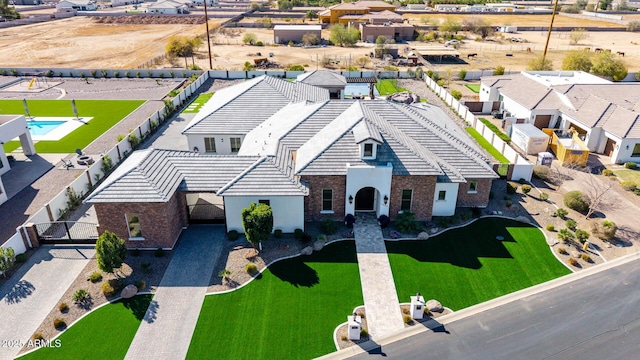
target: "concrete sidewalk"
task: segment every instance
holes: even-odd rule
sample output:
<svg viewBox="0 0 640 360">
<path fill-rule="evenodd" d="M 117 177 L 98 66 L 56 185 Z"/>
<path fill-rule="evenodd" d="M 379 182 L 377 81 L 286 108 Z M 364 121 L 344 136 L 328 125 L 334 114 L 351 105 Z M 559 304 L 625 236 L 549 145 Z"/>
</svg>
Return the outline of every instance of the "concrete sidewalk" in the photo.
<svg viewBox="0 0 640 360">
<path fill-rule="evenodd" d="M 172 259 L 127 353 L 126 359 L 136 360 L 141 359 L 185 359 L 212 274 L 219 257 L 225 233 L 223 226 L 191 225 L 183 234 L 174 251 Z"/>
<path fill-rule="evenodd" d="M 93 246 L 73 246 L 57 245 L 57 246 L 41 246 L 16 273 L 0 289 L 0 341 L 16 342 L 15 348 L 11 342 L 10 347 L 0 346 L 0 360 L 13 359 L 22 348 L 17 343 L 25 344 L 56 305 L 72 283 L 78 277 L 95 253 Z"/>
<path fill-rule="evenodd" d="M 375 217 L 359 215 L 357 221 L 354 225 L 354 234 L 362 288 L 364 302 L 369 332 L 374 340 L 393 334 L 404 328 L 400 307 L 382 233 Z"/>
</svg>

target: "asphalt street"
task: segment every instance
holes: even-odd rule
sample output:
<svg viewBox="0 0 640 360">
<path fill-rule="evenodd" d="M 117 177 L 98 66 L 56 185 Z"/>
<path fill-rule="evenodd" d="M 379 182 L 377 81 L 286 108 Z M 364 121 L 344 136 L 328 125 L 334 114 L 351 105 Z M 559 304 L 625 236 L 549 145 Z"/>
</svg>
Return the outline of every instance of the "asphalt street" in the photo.
<svg viewBox="0 0 640 360">
<path fill-rule="evenodd" d="M 640 359 L 640 260 L 636 260 L 572 282 L 445 325 L 430 326 L 432 330 L 421 333 L 354 357 L 356 359 L 384 358 L 397 359 L 534 359 L 598 359 Z"/>
</svg>

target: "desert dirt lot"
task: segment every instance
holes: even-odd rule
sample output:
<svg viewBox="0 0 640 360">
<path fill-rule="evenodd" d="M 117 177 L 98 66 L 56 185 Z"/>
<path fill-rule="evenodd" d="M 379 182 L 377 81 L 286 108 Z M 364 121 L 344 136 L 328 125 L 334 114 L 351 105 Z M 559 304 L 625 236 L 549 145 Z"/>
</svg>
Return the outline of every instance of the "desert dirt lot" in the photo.
<svg viewBox="0 0 640 360">
<path fill-rule="evenodd" d="M 0 66 L 45 68 L 50 67 L 73 68 L 135 68 L 155 57 L 163 54 L 168 37 L 173 34 L 191 36 L 204 34 L 204 25 L 168 24 L 164 25 L 146 24 L 102 24 L 86 17 L 75 18 L 0 30 L 0 47 L 3 55 L 0 59 Z M 254 33 L 259 41 L 269 44 L 273 43 L 273 30 L 261 28 L 246 29 L 242 28 L 235 36 L 216 34 L 212 39 L 213 69 L 242 69 L 245 62 L 253 63 L 253 59 L 266 57 L 273 53 L 269 59 L 282 67 L 293 64 L 305 65 L 308 70 L 322 67 L 322 58 L 328 57 L 341 62 L 333 68 L 341 68 L 355 64 L 355 60 L 370 53 L 375 45 L 359 43 L 357 47 L 343 48 L 330 46 L 309 48 L 267 45 L 263 47 L 243 45 L 242 38 L 246 32 Z M 540 55 L 544 46 L 546 31 L 505 34 L 504 38 L 496 37 L 495 41 L 477 42 L 474 35 L 469 35 L 459 49 L 461 59 L 467 63 L 436 65 L 435 70 L 446 71 L 493 69 L 498 65 L 504 66 L 506 70 L 522 70 L 526 68 L 528 61 Z M 555 69 L 559 69 L 566 50 L 598 47 L 623 52 L 630 72 L 640 70 L 640 47 L 637 33 L 621 32 L 590 32 L 587 39 L 574 46 L 569 45 L 568 32 L 554 32 L 550 42 L 548 57 L 553 61 Z M 196 62 L 203 69 L 209 68 L 206 44 L 197 49 Z M 153 67 L 184 67 L 184 60 L 178 59 L 173 64 L 166 62 Z M 364 68 L 381 70 L 384 65 L 380 60 L 373 60 Z M 523 20 L 532 22 L 536 19 L 549 19 L 545 16 L 523 16 Z M 403 48 L 415 45 L 442 45 L 435 43 L 410 43 L 398 45 Z M 526 39 L 525 44 L 508 41 L 510 37 Z M 503 24 L 521 16 L 502 16 Z M 323 30 L 323 39 L 329 39 L 329 30 Z M 478 53 L 477 57 L 467 59 L 467 54 Z M 222 20 L 210 20 L 210 27 Z M 557 20 L 569 19 L 560 15 Z M 597 22 L 598 27 L 607 22 Z M 497 15 L 485 15 L 491 19 Z M 582 19 L 570 19 L 577 22 Z"/>
<path fill-rule="evenodd" d="M 447 18 L 454 19 L 461 22 L 472 17 L 480 17 L 493 26 L 505 26 L 509 25 L 518 26 L 523 26 L 548 27 L 551 18 L 551 14 L 543 15 L 530 15 L 526 14 L 518 15 L 507 15 L 487 14 L 477 15 L 449 13 L 443 14 L 428 14 L 424 15 L 418 14 L 404 14 L 403 17 L 409 19 L 410 23 L 414 25 L 420 25 L 423 18 L 428 18 L 428 25 L 438 25 Z M 554 20 L 554 26 L 561 27 L 570 27 L 581 26 L 586 27 L 590 26 L 607 27 L 625 27 L 615 22 L 602 21 L 570 17 L 557 14 Z M 626 14 L 623 19 L 627 18 Z"/>
</svg>

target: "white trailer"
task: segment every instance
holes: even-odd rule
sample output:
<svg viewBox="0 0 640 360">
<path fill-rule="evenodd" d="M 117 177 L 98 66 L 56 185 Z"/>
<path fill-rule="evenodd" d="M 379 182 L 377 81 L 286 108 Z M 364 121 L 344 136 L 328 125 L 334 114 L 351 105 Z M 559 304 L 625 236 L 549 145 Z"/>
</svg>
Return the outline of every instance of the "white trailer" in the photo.
<svg viewBox="0 0 640 360">
<path fill-rule="evenodd" d="M 497 30 L 498 32 L 507 33 L 517 33 L 517 26 L 500 26 L 502 27 L 498 27 Z"/>
<path fill-rule="evenodd" d="M 528 155 L 534 155 L 547 150 L 549 140 L 549 136 L 542 131 L 531 124 L 513 124 L 511 127 L 511 143 L 523 150 Z"/>
</svg>

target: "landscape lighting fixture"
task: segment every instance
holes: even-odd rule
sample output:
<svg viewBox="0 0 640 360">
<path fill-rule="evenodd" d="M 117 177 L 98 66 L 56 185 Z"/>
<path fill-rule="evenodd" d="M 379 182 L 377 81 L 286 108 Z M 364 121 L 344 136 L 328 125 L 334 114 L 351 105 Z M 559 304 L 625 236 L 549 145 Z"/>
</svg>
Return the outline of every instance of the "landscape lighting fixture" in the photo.
<svg viewBox="0 0 640 360">
<path fill-rule="evenodd" d="M 388 201 L 389 199 L 387 195 L 385 195 L 383 199 L 385 207 L 388 203 Z"/>
<path fill-rule="evenodd" d="M 351 194 L 348 199 L 349 200 L 349 204 L 352 204 L 353 202 L 353 197 Z"/>
</svg>

